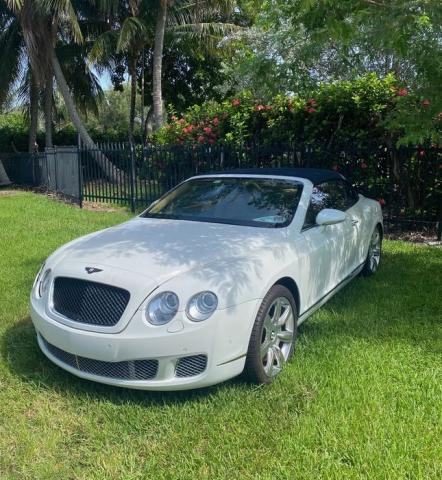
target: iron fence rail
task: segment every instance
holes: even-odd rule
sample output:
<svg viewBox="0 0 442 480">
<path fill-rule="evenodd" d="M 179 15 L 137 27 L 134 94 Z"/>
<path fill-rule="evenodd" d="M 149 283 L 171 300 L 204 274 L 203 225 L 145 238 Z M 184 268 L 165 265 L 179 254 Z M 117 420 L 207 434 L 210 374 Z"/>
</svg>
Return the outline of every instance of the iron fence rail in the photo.
<svg viewBox="0 0 442 480">
<path fill-rule="evenodd" d="M 108 143 L 98 145 L 93 149 L 82 146 L 56 148 L 35 155 L 21 154 L 4 160 L 4 166 L 14 183 L 43 187 L 69 197 L 81 205 L 83 201 L 111 203 L 130 206 L 133 211 L 143 208 L 188 177 L 202 173 L 240 168 L 273 167 L 309 167 L 332 168 L 341 172 L 356 186 L 368 195 L 383 202 L 386 222 L 406 228 L 438 230 L 440 239 L 442 208 L 442 149 L 437 147 L 396 149 L 384 146 L 358 147 L 350 146 L 333 150 L 319 145 L 282 144 L 272 145 L 246 144 L 242 145 L 168 146 L 155 146 L 145 147 L 123 143 Z"/>
</svg>

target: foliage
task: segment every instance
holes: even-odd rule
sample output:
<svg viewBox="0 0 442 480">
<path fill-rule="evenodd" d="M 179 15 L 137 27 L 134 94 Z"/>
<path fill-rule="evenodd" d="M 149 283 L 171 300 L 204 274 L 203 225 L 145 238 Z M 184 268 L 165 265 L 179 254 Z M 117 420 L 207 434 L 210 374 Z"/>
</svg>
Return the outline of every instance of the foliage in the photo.
<svg viewBox="0 0 442 480">
<path fill-rule="evenodd" d="M 369 72 L 375 73 L 381 77 L 393 72 L 400 83 L 414 92 L 421 100 L 428 99 L 432 105 L 442 105 L 442 3 L 438 0 L 397 0 L 393 1 L 351 0 L 336 1 L 275 0 L 261 2 L 261 7 L 252 27 L 234 44 L 235 52 L 230 61 L 224 62 L 223 72 L 229 79 L 223 83 L 226 88 L 236 88 L 237 93 L 248 88 L 267 102 L 279 92 L 302 94 L 319 83 L 337 80 L 349 80 Z M 423 137 L 431 116 L 426 115 L 421 129 L 416 129 L 418 123 L 413 110 L 397 110 L 397 121 L 404 124 L 410 135 L 407 141 L 416 142 Z"/>
<path fill-rule="evenodd" d="M 304 95 L 287 96 L 278 94 L 268 104 L 257 99 L 249 92 L 243 92 L 235 98 L 219 102 L 212 101 L 192 107 L 180 118 L 172 113 L 169 123 L 156 135 L 155 141 L 161 144 L 201 144 L 257 142 L 267 144 L 283 142 L 316 143 L 328 146 L 351 145 L 422 143 L 442 141 L 442 115 L 430 101 L 421 98 L 404 87 L 391 74 L 380 80 L 375 74 L 369 74 L 352 81 L 342 81 L 323 84 Z M 410 123 L 402 123 L 405 113 L 410 119 Z"/>
</svg>

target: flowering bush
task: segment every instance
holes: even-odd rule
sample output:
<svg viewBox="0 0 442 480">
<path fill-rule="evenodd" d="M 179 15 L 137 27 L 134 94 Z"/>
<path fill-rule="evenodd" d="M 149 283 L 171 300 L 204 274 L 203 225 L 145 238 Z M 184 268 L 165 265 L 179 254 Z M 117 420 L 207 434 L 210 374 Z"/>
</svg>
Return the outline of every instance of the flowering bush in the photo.
<svg viewBox="0 0 442 480">
<path fill-rule="evenodd" d="M 442 135 L 442 111 L 436 110 L 430 99 L 420 99 L 407 88 L 399 84 L 391 74 L 381 80 L 374 73 L 351 81 L 343 81 L 323 85 L 305 97 L 300 95 L 289 97 L 281 94 L 268 103 L 253 97 L 250 92 L 244 92 L 234 98 L 219 102 L 211 101 L 191 107 L 180 118 L 173 111 L 168 122 L 153 138 L 153 143 L 194 145 L 215 144 L 243 144 L 249 142 L 264 144 L 293 143 L 312 143 L 336 147 L 347 145 L 362 146 L 376 144 L 403 144 L 432 142 L 440 143 Z"/>
</svg>

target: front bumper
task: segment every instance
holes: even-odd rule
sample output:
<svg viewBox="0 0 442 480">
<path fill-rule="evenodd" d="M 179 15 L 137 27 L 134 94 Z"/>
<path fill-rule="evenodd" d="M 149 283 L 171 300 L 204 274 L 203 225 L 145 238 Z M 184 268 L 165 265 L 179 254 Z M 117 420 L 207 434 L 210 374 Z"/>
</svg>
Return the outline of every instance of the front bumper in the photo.
<svg viewBox="0 0 442 480">
<path fill-rule="evenodd" d="M 31 297 L 31 316 L 38 335 L 38 343 L 44 354 L 52 361 L 64 369 L 80 377 L 99 382 L 124 387 L 149 390 L 180 390 L 204 387 L 218 383 L 240 374 L 243 369 L 251 331 L 260 301 L 254 300 L 225 309 L 216 311 L 207 321 L 199 323 L 190 322 L 184 312 L 179 312 L 176 317 L 170 324 L 160 327 L 155 327 L 145 322 L 142 310 L 138 310 L 123 330 L 117 333 L 108 333 L 94 332 L 73 328 L 59 322 L 48 315 L 43 305 L 37 300 Z M 75 367 L 75 363 L 63 361 L 63 356 L 55 355 L 48 344 L 66 353 L 93 361 L 114 363 L 121 362 L 131 362 L 139 360 L 154 360 L 158 362 L 158 368 L 154 377 L 147 380 L 116 378 L 94 374 Z M 182 378 L 177 376 L 177 364 L 180 358 L 207 355 L 207 364 L 203 372 Z"/>
</svg>

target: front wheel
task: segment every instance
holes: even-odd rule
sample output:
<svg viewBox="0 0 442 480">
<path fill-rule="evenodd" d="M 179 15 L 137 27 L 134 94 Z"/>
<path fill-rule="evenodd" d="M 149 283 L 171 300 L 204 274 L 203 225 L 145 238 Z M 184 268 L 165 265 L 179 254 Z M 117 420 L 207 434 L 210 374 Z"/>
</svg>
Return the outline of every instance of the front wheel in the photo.
<svg viewBox="0 0 442 480">
<path fill-rule="evenodd" d="M 371 237 L 367 257 L 361 273 L 365 276 L 370 276 L 374 274 L 378 270 L 380 262 L 381 257 L 382 237 L 381 231 L 379 226 L 376 226 Z"/>
<path fill-rule="evenodd" d="M 244 373 L 245 378 L 253 383 L 262 384 L 270 384 L 280 372 L 293 354 L 295 344 L 297 328 L 297 308 L 292 294 L 287 288 L 281 285 L 275 285 L 269 291 L 263 300 L 257 315 L 250 338 Z"/>
</svg>

